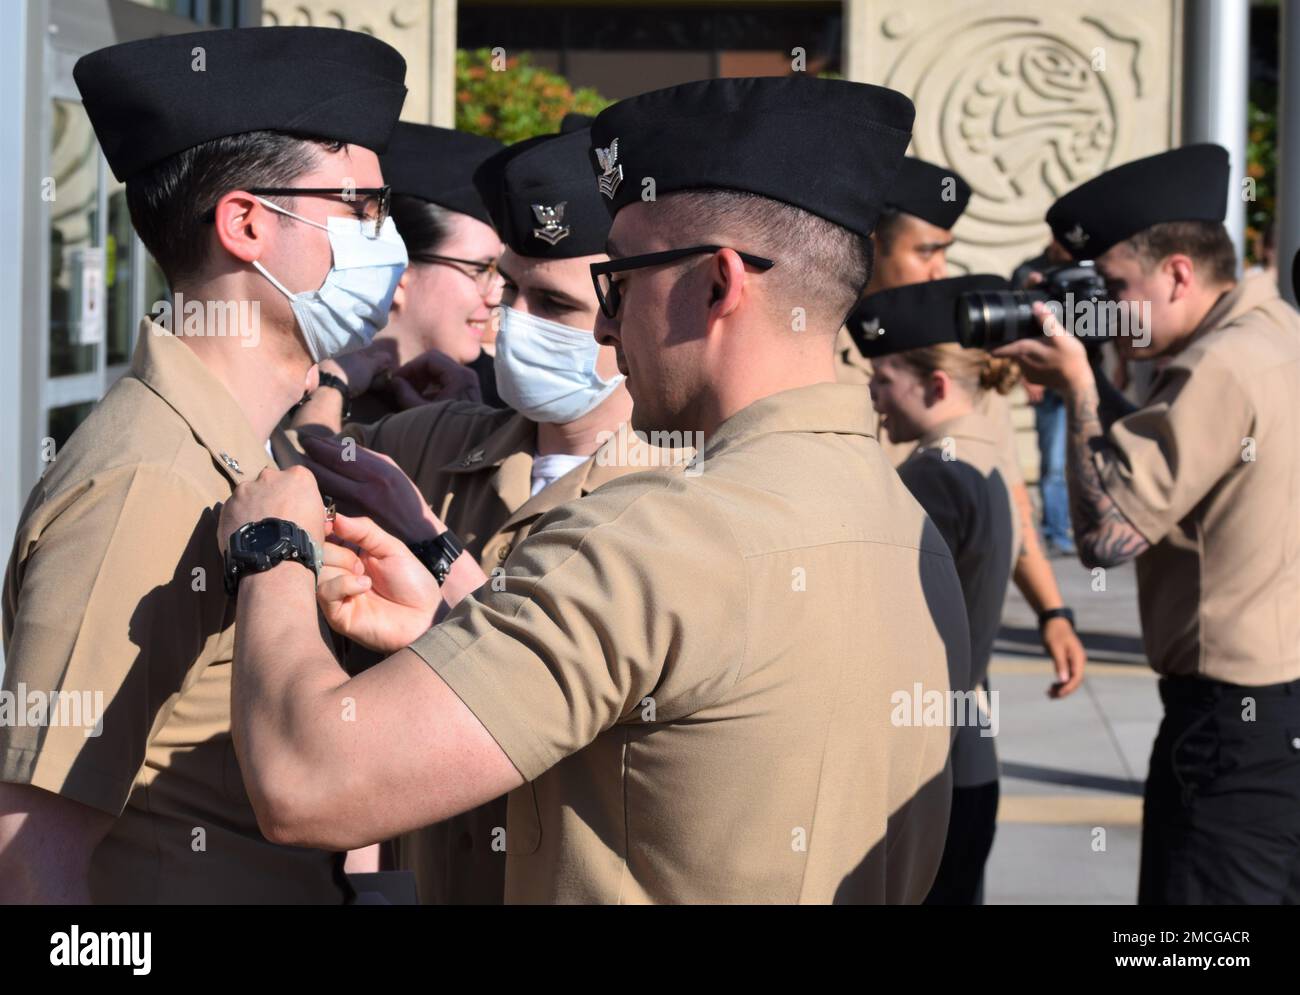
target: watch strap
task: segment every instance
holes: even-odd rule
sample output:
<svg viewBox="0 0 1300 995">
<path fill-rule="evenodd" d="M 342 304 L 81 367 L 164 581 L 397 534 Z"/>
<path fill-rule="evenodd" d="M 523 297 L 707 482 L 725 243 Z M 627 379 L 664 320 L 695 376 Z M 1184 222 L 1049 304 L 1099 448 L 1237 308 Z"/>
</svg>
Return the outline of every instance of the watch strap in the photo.
<svg viewBox="0 0 1300 995">
<path fill-rule="evenodd" d="M 1076 629 L 1075 622 L 1075 617 L 1072 609 L 1063 606 L 1057 608 L 1041 611 L 1038 615 L 1038 623 L 1040 632 L 1048 621 L 1057 618 L 1065 618 L 1070 624 L 1072 629 Z"/>
<path fill-rule="evenodd" d="M 352 395 L 346 382 L 341 378 L 325 371 L 318 371 L 318 387 L 328 387 L 336 390 L 341 394 L 343 402 L 342 416 L 345 420 L 350 415 Z"/>
<path fill-rule="evenodd" d="M 449 529 L 431 539 L 408 543 L 408 547 L 433 575 L 440 585 L 445 582 L 452 566 L 464 549 L 463 542 Z"/>
</svg>

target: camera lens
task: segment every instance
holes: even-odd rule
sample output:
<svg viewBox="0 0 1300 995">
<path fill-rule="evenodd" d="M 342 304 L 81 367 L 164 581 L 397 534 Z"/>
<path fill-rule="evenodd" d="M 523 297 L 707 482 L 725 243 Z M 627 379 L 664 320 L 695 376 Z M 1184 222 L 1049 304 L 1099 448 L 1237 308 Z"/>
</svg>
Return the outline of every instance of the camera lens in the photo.
<svg viewBox="0 0 1300 995">
<path fill-rule="evenodd" d="M 967 348 L 995 349 L 1018 339 L 1042 334 L 1031 310 L 1033 302 L 1049 300 L 1048 294 L 1038 290 L 1019 291 L 973 291 L 960 295 L 957 304 L 957 321 L 961 344 Z"/>
</svg>

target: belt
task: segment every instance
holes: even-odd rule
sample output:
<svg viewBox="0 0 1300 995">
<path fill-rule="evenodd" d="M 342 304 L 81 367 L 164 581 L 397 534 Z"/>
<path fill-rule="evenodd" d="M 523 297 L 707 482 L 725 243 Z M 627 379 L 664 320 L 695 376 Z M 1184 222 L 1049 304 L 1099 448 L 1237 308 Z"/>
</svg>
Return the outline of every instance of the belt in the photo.
<svg viewBox="0 0 1300 995">
<path fill-rule="evenodd" d="M 1223 700 L 1234 700 L 1239 703 L 1241 698 L 1247 696 L 1255 698 L 1284 698 L 1291 697 L 1300 700 L 1300 679 L 1278 684 L 1256 686 L 1235 684 L 1210 678 L 1190 676 L 1167 676 L 1159 679 L 1159 692 L 1163 704 L 1210 704 Z"/>
</svg>

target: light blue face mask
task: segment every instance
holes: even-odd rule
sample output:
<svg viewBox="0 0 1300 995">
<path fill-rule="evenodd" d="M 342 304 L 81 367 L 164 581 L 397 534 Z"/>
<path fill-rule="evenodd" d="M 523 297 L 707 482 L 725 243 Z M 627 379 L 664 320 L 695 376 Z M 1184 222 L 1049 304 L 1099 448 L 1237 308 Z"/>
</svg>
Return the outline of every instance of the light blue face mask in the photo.
<svg viewBox="0 0 1300 995">
<path fill-rule="evenodd" d="M 320 289 L 293 294 L 256 260 L 252 265 L 287 297 L 312 358 L 317 363 L 353 348 L 369 344 L 377 332 L 386 325 L 393 296 L 408 261 L 406 247 L 391 218 L 386 219 L 377 236 L 372 238 L 363 233 L 361 219 L 330 216 L 325 225 L 300 216 L 268 201 L 258 198 L 267 208 L 328 232 L 333 263 Z"/>
<path fill-rule="evenodd" d="M 502 306 L 494 354 L 494 366 L 498 393 L 506 404 L 534 422 L 565 423 L 573 421 L 592 410 L 615 390 L 624 379 L 621 374 L 605 381 L 595 369 L 600 346 L 592 331 L 579 329 Z"/>
</svg>

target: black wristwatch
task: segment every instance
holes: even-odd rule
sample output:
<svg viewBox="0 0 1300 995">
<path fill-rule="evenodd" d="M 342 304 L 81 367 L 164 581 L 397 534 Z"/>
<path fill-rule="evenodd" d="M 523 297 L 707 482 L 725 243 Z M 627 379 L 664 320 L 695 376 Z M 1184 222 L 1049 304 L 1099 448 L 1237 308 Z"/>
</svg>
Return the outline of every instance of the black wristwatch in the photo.
<svg viewBox="0 0 1300 995">
<path fill-rule="evenodd" d="M 267 518 L 260 521 L 245 524 L 231 534 L 224 562 L 224 585 L 228 596 L 236 596 L 239 583 L 246 574 L 263 572 L 285 561 L 298 562 L 309 568 L 318 579 L 322 554 L 308 533 L 291 522 L 274 518 Z"/>
<path fill-rule="evenodd" d="M 327 387 L 335 389 L 341 394 L 343 401 L 342 418 L 346 420 L 350 414 L 352 397 L 347 383 L 339 377 L 324 371 L 318 371 L 319 387 Z"/>
<path fill-rule="evenodd" d="M 408 543 L 408 547 L 433 575 L 440 585 L 444 583 L 455 561 L 463 551 L 463 545 L 452 531 L 448 530 L 435 538 L 412 543 Z"/>
<path fill-rule="evenodd" d="M 1055 618 L 1065 618 L 1070 624 L 1072 629 L 1077 630 L 1075 626 L 1075 617 L 1072 609 L 1065 607 L 1060 607 L 1053 609 L 1045 610 L 1038 613 L 1038 623 L 1040 634 L 1047 622 Z"/>
</svg>

